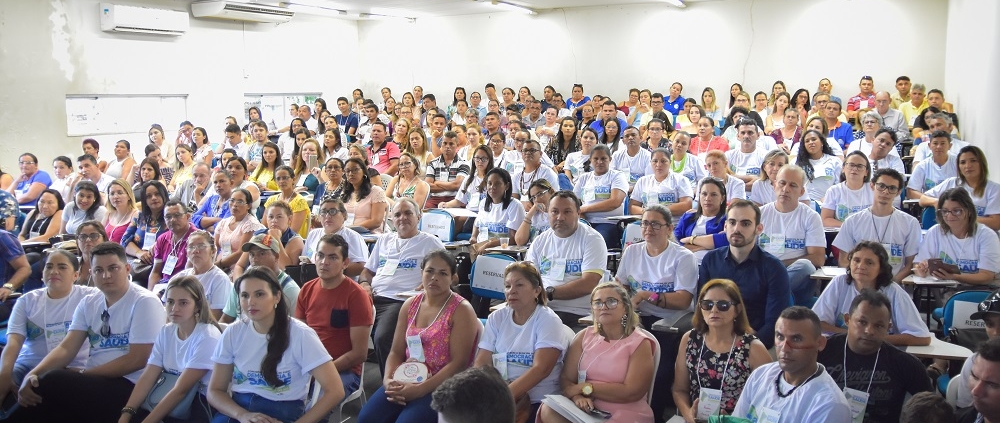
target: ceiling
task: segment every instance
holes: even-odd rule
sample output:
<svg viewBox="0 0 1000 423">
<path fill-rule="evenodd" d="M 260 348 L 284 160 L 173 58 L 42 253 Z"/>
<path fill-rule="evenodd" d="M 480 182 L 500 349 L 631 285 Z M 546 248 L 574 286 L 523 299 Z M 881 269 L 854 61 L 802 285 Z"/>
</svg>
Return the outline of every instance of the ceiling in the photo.
<svg viewBox="0 0 1000 423">
<path fill-rule="evenodd" d="M 506 10 L 490 4 L 490 0 L 280 0 L 286 2 L 317 6 L 332 9 L 346 10 L 350 13 L 371 13 L 397 16 L 416 17 L 448 16 L 500 12 Z M 504 2 L 525 6 L 538 11 L 549 9 L 647 3 L 662 3 L 662 0 L 623 0 L 619 1 L 609 0 L 504 0 Z M 270 0 L 260 2 L 271 2 Z"/>
</svg>

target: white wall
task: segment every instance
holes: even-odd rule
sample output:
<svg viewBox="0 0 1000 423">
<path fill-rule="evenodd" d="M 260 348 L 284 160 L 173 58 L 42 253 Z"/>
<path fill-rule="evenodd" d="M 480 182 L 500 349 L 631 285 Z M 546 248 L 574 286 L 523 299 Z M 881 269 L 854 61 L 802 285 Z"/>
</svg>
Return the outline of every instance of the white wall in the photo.
<svg viewBox="0 0 1000 423">
<path fill-rule="evenodd" d="M 1000 89 L 1000 82 L 997 78 L 1000 73 L 1000 29 L 996 26 L 1000 18 L 1000 3 L 971 0 L 950 0 L 948 10 L 947 51 L 945 55 L 946 87 L 946 99 L 956 105 L 956 112 L 960 117 L 963 137 L 983 149 L 990 164 L 992 180 L 996 180 L 1000 172 L 1000 148 L 993 142 L 989 142 L 996 133 L 995 116 L 995 95 Z"/>
<path fill-rule="evenodd" d="M 233 114 L 242 120 L 244 93 L 293 92 L 312 92 L 347 93 L 356 85 L 360 71 L 356 66 L 345 66 L 344 57 L 327 54 L 333 50 L 349 58 L 357 53 L 357 27 L 354 21 L 298 16 L 291 23 L 280 25 L 192 19 L 190 32 L 180 37 L 112 34 L 100 31 L 98 0 L 0 1 L 0 99 L 0 166 L 4 171 L 17 173 L 17 155 L 29 150 L 39 156 L 41 169 L 50 170 L 53 157 L 66 154 L 74 158 L 81 154 L 80 137 L 67 137 L 64 99 L 66 94 L 150 94 L 173 93 L 188 94 L 188 119 L 206 128 L 212 141 L 221 141 L 224 118 Z M 140 157 L 147 140 L 146 133 L 98 136 L 102 144 L 102 157 L 113 158 L 112 143 L 124 137 L 132 142 L 134 154 Z M 133 5 L 185 10 L 188 1 L 147 0 Z M 167 137 L 173 137 L 179 122 L 159 122 L 167 131 Z"/>
<path fill-rule="evenodd" d="M 768 1 L 728 0 L 690 3 L 687 9 L 677 9 L 664 4 L 628 5 L 555 10 L 532 16 L 511 13 L 418 19 L 415 24 L 391 22 L 359 22 L 359 37 L 365 69 L 360 83 L 367 93 L 387 84 L 396 91 L 413 88 L 414 83 L 448 101 L 456 84 L 479 92 L 487 82 L 516 89 L 525 84 L 537 95 L 548 83 L 568 97 L 571 83 L 584 83 L 587 94 L 603 93 L 621 101 L 631 86 L 667 93 L 671 81 L 684 82 L 684 96 L 699 95 L 704 86 L 712 86 L 721 98 L 734 82 L 740 82 L 748 92 L 769 91 L 774 80 L 784 80 L 790 92 L 802 86 L 814 93 L 819 79 L 826 76 L 833 80 L 835 94 L 845 99 L 857 93 L 860 76 L 873 75 L 877 88 L 892 89 L 896 77 L 904 74 L 931 87 L 943 86 L 946 0 L 774 0 Z M 388 66 L 389 59 L 405 59 L 408 66 Z M 875 33 L 887 33 L 889 40 L 875 40 Z M 886 29 L 874 29 L 879 22 L 887 22 Z"/>
</svg>

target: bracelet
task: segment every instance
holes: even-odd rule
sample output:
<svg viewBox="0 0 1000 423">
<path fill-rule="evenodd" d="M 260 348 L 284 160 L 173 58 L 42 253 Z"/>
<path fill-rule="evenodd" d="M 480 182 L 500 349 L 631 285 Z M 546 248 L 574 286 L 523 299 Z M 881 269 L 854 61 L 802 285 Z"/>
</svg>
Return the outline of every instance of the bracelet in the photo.
<svg viewBox="0 0 1000 423">
<path fill-rule="evenodd" d="M 652 292 L 648 298 L 648 301 L 654 304 L 655 304 L 658 302 L 659 294 L 654 292 L 653 293 Z"/>
<path fill-rule="evenodd" d="M 137 412 L 135 408 L 126 406 L 127 407 L 122 408 L 121 410 L 121 414 L 128 414 L 132 416 L 134 416 Z"/>
</svg>

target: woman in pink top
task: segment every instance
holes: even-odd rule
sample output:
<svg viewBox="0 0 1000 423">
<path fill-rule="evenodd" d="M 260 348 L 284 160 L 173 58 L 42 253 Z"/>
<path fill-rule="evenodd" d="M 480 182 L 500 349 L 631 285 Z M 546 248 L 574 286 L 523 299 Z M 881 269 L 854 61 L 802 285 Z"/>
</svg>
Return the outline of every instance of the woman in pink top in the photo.
<svg viewBox="0 0 1000 423">
<path fill-rule="evenodd" d="M 420 423 L 437 421 L 437 412 L 430 408 L 432 392 L 443 382 L 471 365 L 474 349 L 481 326 L 471 305 L 465 299 L 451 291 L 450 286 L 457 272 L 457 262 L 444 250 L 436 250 L 427 254 L 422 261 L 422 293 L 405 301 L 399 312 L 392 347 L 386 363 L 386 369 L 382 387 L 375 392 L 361 410 L 358 419 L 358 423 Z M 396 375 L 397 369 L 405 362 L 419 362 L 425 364 L 428 372 L 426 379 L 419 381 L 404 381 L 404 374 Z"/>
<path fill-rule="evenodd" d="M 108 212 L 103 223 L 106 232 L 111 242 L 120 243 L 122 238 L 128 227 L 133 217 L 138 213 L 135 201 L 134 192 L 124 179 L 116 179 L 107 187 L 107 208 Z"/>
<path fill-rule="evenodd" d="M 725 152 L 729 149 L 729 144 L 724 137 L 714 135 L 714 131 L 715 123 L 713 119 L 707 116 L 702 116 L 697 123 L 697 135 L 693 137 L 690 142 L 689 151 L 691 154 L 695 155 L 704 160 L 707 153 L 712 150 L 717 150 Z"/>
<path fill-rule="evenodd" d="M 250 211 L 252 196 L 248 189 L 236 188 L 230 196 L 230 209 L 232 216 L 225 218 L 217 223 L 214 238 L 218 254 L 216 258 L 216 265 L 221 269 L 225 270 L 235 265 L 240 258 L 242 253 L 241 246 L 249 241 L 255 231 L 265 228 Z"/>
<path fill-rule="evenodd" d="M 572 400 L 576 406 L 585 411 L 598 409 L 612 414 L 608 422 L 650 423 L 654 421 L 653 412 L 647 401 L 654 372 L 653 352 L 658 345 L 655 339 L 643 330 L 637 328 L 639 320 L 629 296 L 619 283 L 611 282 L 598 285 L 592 292 L 591 296 L 594 327 L 580 330 L 567 352 L 560 381 L 564 396 Z M 543 404 L 539 411 L 538 422 L 551 423 L 570 422 L 553 409 Z"/>
</svg>

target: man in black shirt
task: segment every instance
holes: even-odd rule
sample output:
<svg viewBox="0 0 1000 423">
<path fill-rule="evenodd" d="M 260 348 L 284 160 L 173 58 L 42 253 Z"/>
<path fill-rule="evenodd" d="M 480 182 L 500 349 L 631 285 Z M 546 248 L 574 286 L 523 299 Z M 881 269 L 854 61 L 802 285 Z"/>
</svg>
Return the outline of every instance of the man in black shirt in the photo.
<svg viewBox="0 0 1000 423">
<path fill-rule="evenodd" d="M 824 365 L 831 376 L 844 391 L 855 415 L 864 414 L 863 422 L 898 422 L 906 393 L 915 394 L 933 389 L 919 359 L 884 342 L 891 324 L 891 304 L 885 295 L 875 290 L 865 289 L 852 301 L 849 314 L 844 317 L 849 332 L 833 336 L 819 355 L 818 361 Z M 856 417 L 855 422 L 863 421 Z"/>
</svg>

